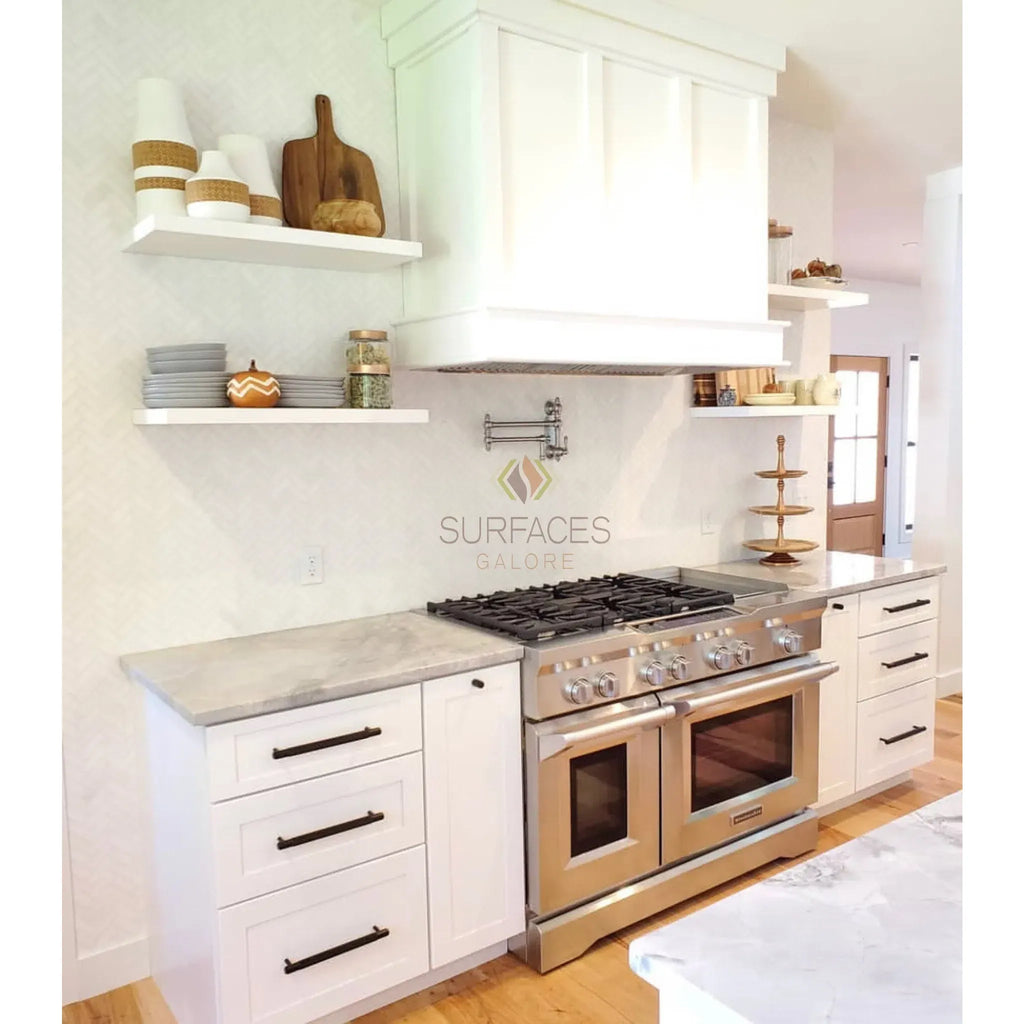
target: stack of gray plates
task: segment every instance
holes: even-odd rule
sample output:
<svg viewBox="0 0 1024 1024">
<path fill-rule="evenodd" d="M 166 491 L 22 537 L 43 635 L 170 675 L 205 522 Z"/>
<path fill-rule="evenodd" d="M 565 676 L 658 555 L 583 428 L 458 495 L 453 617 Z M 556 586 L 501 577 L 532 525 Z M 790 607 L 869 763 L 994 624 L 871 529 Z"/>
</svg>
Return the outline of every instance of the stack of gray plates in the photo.
<svg viewBox="0 0 1024 1024">
<path fill-rule="evenodd" d="M 143 378 L 142 397 L 146 408 L 194 408 L 221 407 L 230 405 L 226 389 L 231 376 L 226 370 L 226 350 L 224 345 L 211 343 L 199 345 L 175 345 L 147 349 L 147 357 L 150 374 Z"/>
<path fill-rule="evenodd" d="M 286 408 L 339 408 L 345 405 L 345 383 L 343 378 L 274 374 L 281 388 L 281 397 L 276 405 Z"/>
</svg>

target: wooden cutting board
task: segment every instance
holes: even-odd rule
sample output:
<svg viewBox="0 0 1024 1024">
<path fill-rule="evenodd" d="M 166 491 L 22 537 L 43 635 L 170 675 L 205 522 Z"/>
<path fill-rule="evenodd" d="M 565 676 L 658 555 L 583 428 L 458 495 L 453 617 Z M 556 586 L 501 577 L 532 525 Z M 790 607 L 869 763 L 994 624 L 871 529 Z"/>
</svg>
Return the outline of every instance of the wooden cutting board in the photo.
<svg viewBox="0 0 1024 1024">
<path fill-rule="evenodd" d="M 375 206 L 381 223 L 380 236 L 385 232 L 385 219 L 379 188 L 371 159 L 364 153 L 342 142 L 334 131 L 331 103 L 327 96 L 320 94 L 315 97 L 317 128 L 315 136 L 285 142 L 282 154 L 282 197 L 285 221 L 289 226 L 309 229 L 316 206 L 323 200 L 344 198 L 366 200 Z"/>
</svg>

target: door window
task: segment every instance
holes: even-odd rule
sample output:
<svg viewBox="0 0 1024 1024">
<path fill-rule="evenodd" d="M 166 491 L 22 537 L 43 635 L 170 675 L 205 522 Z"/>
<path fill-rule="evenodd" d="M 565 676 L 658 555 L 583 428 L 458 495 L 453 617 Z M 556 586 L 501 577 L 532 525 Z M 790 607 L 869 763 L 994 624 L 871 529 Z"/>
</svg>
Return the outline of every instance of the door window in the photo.
<svg viewBox="0 0 1024 1024">
<path fill-rule="evenodd" d="M 691 725 L 691 811 L 697 811 L 755 791 L 791 776 L 793 769 L 793 696 L 786 697 L 708 719 Z"/>
<path fill-rule="evenodd" d="M 575 857 L 626 838 L 628 830 L 627 795 L 627 747 L 624 743 L 570 759 L 570 784 L 571 856 Z"/>
</svg>

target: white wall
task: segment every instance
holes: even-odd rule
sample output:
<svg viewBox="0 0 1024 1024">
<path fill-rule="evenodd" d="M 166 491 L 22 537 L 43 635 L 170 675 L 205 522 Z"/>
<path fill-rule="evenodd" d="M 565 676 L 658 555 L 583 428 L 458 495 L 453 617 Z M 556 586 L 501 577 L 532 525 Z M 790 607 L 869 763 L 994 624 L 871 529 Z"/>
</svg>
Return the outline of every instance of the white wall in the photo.
<svg viewBox="0 0 1024 1024">
<path fill-rule="evenodd" d="M 128 255 L 118 250 L 135 217 L 130 152 L 137 78 L 157 74 L 180 82 L 199 148 L 209 148 L 223 131 L 253 132 L 268 139 L 275 165 L 284 139 L 312 134 L 314 94 L 331 96 L 339 135 L 373 157 L 390 224 L 398 224 L 393 85 L 373 13 L 349 0 L 255 0 L 245 5 L 186 0 L 168 6 L 97 0 L 64 6 L 64 147 L 64 747 L 68 834 L 79 998 L 146 973 L 142 697 L 117 668 L 120 654 L 422 606 L 427 600 L 566 577 L 676 563 L 694 565 L 745 556 L 741 540 L 765 534 L 765 524 L 745 509 L 775 498 L 753 471 L 774 466 L 779 421 L 692 421 L 688 414 L 690 377 L 657 379 L 516 378 L 398 374 L 395 404 L 429 408 L 429 426 L 136 428 L 130 422 L 149 345 L 202 340 L 224 340 L 233 369 L 254 357 L 267 369 L 288 373 L 341 373 L 343 337 L 350 327 L 383 327 L 402 314 L 400 274 L 363 275 Z M 515 514 L 608 516 L 612 538 L 606 545 L 575 545 L 572 568 L 533 572 L 478 570 L 473 547 L 440 542 L 440 517 Z M 572 454 L 551 468 L 555 482 L 535 509 L 511 505 L 494 480 L 513 452 L 482 450 L 482 417 L 535 417 L 553 395 L 561 396 Z M 813 495 L 824 491 L 823 422 L 785 422 L 792 466 L 806 466 Z M 297 585 L 299 552 L 311 543 L 324 546 L 326 581 L 318 587 Z M 702 505 L 722 520 L 720 533 L 700 534 Z M 786 346 L 804 352 L 804 324 L 797 323 Z M 825 540 L 820 522 L 803 524 L 800 534 Z"/>
<path fill-rule="evenodd" d="M 832 330 L 832 354 L 889 358 L 890 378 L 887 444 L 888 465 L 885 474 L 885 556 L 911 558 L 910 539 L 901 540 L 903 513 L 903 493 L 902 480 L 906 435 L 905 430 L 906 362 L 908 355 L 920 351 L 922 313 L 920 287 L 879 280 L 850 279 L 849 289 L 867 292 L 871 298 L 868 305 L 835 312 Z"/>
<path fill-rule="evenodd" d="M 939 640 L 939 674 L 937 686 L 940 695 L 962 691 L 962 346 L 961 301 L 962 185 L 960 168 L 927 177 L 922 248 L 922 304 L 920 437 L 916 519 L 912 549 L 913 557 L 947 564 L 948 572 L 941 578 L 942 624 Z"/>
</svg>

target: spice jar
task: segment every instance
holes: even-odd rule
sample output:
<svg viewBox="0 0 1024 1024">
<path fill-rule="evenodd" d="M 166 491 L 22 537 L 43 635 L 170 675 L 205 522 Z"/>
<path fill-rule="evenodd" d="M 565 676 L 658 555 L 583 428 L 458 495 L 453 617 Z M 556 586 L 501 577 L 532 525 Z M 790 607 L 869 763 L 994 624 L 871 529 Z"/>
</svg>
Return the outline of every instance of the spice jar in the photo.
<svg viewBox="0 0 1024 1024">
<path fill-rule="evenodd" d="M 777 221 L 769 220 L 768 264 L 769 284 L 786 285 L 790 283 L 790 274 L 792 255 L 792 245 L 793 227 L 778 225 Z"/>
<path fill-rule="evenodd" d="M 374 330 L 351 330 L 349 334 L 349 341 L 346 349 L 348 405 L 352 408 L 367 408 L 386 409 L 392 407 L 392 393 L 390 373 L 391 363 L 390 343 L 387 338 L 387 332 Z"/>
</svg>

